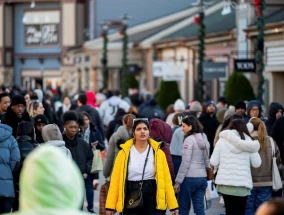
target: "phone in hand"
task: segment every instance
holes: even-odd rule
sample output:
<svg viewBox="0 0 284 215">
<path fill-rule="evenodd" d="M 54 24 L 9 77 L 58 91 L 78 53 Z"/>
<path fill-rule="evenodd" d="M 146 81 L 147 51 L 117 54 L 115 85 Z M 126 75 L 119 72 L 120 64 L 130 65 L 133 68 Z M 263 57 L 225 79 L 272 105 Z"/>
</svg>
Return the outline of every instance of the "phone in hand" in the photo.
<svg viewBox="0 0 284 215">
<path fill-rule="evenodd" d="M 93 148 L 97 147 L 98 143 L 98 141 L 94 141 L 96 142 L 91 143 L 92 148 Z"/>
</svg>

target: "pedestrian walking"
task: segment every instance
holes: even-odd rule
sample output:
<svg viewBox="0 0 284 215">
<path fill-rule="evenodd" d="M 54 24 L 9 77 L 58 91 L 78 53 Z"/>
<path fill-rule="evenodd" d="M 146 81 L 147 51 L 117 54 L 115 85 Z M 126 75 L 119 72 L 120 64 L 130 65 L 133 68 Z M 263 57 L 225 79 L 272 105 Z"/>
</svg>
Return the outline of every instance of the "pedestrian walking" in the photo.
<svg viewBox="0 0 284 215">
<path fill-rule="evenodd" d="M 143 119 L 135 119 L 133 126 L 133 139 L 131 139 L 121 146 L 122 150 L 118 154 L 114 166 L 108 194 L 106 204 L 107 215 L 113 215 L 115 211 L 119 212 L 123 212 L 124 215 L 159 215 L 168 207 L 172 214 L 178 214 L 178 206 L 172 185 L 170 174 L 165 155 L 159 147 L 159 143 L 150 138 L 149 137 L 149 122 Z M 141 205 L 141 207 L 134 208 L 138 205 Z"/>
<path fill-rule="evenodd" d="M 223 195 L 226 209 L 226 215 L 245 215 L 245 211 L 247 199 L 253 186 L 250 166 L 257 168 L 261 165 L 261 159 L 258 151 L 260 147 L 260 143 L 252 138 L 249 133 L 245 123 L 241 120 L 233 120 L 230 124 L 227 130 L 220 132 L 218 140 L 210 160 L 211 165 L 215 166 L 218 170 L 215 182 L 217 185 L 217 191 Z"/>
<path fill-rule="evenodd" d="M 43 127 L 47 125 L 48 123 L 48 121 L 44 114 L 40 114 L 38 115 L 34 118 L 34 124 L 36 136 L 36 141 L 40 144 L 44 143 L 44 141 L 42 135 L 42 131 Z"/>
<path fill-rule="evenodd" d="M 12 128 L 4 124 L 0 124 L 0 174 L 0 214 L 9 213 L 11 212 L 13 205 L 13 201 L 15 197 L 14 186 L 13 176 L 13 172 L 17 172 L 19 167 L 21 158 L 20 153 L 18 146 L 18 144 L 15 139 L 12 135 Z"/>
<path fill-rule="evenodd" d="M 201 124 L 196 117 L 192 116 L 186 116 L 182 121 L 182 130 L 184 133 L 185 139 L 183 144 L 182 155 L 182 162 L 175 180 L 174 190 L 178 193 L 179 213 L 181 215 L 188 215 L 190 210 L 189 206 L 191 201 L 194 209 L 195 214 L 200 215 L 205 215 L 204 208 L 204 201 L 205 191 L 207 187 L 206 171 L 206 167 L 209 167 L 209 157 L 210 145 L 205 134 L 203 133 L 203 129 Z"/>
<path fill-rule="evenodd" d="M 38 100 L 32 100 L 29 105 L 28 104 L 27 110 L 30 116 L 34 119 L 36 116 L 41 114 L 42 115 L 44 114 L 45 110 L 43 106 L 42 102 L 41 102 Z"/>
<path fill-rule="evenodd" d="M 276 120 L 283 116 L 284 109 L 282 105 L 280 103 L 276 102 L 272 102 L 269 107 L 268 119 L 265 121 L 265 125 L 267 130 L 268 135 L 271 135 L 273 125 L 275 124 Z"/>
<path fill-rule="evenodd" d="M 263 203 L 272 199 L 272 187 L 273 183 L 272 174 L 273 161 L 272 148 L 272 144 L 274 145 L 275 151 L 276 162 L 279 168 L 280 173 L 282 173 L 282 164 L 280 156 L 280 152 L 277 145 L 272 138 L 268 136 L 264 122 L 258 118 L 251 118 L 249 122 L 252 131 L 250 131 L 251 136 L 255 139 L 259 141 L 260 145 L 259 153 L 262 162 L 260 167 L 256 168 L 251 167 L 251 171 L 253 182 L 253 189 L 251 190 L 251 194 L 248 198 L 246 206 L 246 215 L 254 215 L 259 206 Z"/>
</svg>

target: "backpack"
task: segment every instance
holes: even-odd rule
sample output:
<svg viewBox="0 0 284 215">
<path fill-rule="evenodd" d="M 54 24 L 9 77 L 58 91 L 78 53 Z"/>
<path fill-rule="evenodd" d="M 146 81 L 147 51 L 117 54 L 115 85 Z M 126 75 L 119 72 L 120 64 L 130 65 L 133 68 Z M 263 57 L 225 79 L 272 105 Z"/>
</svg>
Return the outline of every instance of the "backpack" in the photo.
<svg viewBox="0 0 284 215">
<path fill-rule="evenodd" d="M 116 113 L 119 107 L 119 105 L 115 106 L 110 104 L 109 102 L 108 105 L 108 106 L 105 113 L 104 118 L 104 124 L 107 125 L 113 120 Z"/>
</svg>

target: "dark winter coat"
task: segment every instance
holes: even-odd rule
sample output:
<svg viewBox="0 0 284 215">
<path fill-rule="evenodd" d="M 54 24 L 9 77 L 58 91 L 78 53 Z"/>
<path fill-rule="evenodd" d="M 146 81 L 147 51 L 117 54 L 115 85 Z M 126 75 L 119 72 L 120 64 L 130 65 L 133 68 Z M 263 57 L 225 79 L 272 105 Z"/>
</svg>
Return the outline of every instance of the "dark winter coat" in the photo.
<svg viewBox="0 0 284 215">
<path fill-rule="evenodd" d="M 213 150 L 213 145 L 216 132 L 217 129 L 219 125 L 219 123 L 216 117 L 216 114 L 215 114 L 211 117 L 209 113 L 205 113 L 200 116 L 199 120 L 203 126 L 204 128 L 204 132 L 207 136 L 208 140 L 210 144 L 210 155 L 212 154 Z"/>
<path fill-rule="evenodd" d="M 143 118 L 148 118 L 148 120 L 155 119 L 153 118 L 162 119 L 164 118 L 164 113 L 162 109 L 158 106 L 157 102 L 153 99 L 148 102 L 139 113 L 139 115 Z"/>
<path fill-rule="evenodd" d="M 19 170 L 14 175 L 15 190 L 18 191 L 19 189 L 19 178 L 21 170 L 23 166 L 23 164 L 25 160 L 29 153 L 33 151 L 38 144 L 30 137 L 25 135 L 21 136 L 18 136 L 17 139 L 18 145 L 20 152 L 21 158 Z"/>
<path fill-rule="evenodd" d="M 270 105 L 269 109 L 268 118 L 265 122 L 266 128 L 267 128 L 267 132 L 270 137 L 272 129 L 273 126 L 276 121 L 276 114 L 280 108 L 281 109 L 283 113 L 284 111 L 283 107 L 280 103 L 276 102 L 272 102 Z"/>
<path fill-rule="evenodd" d="M 172 180 L 174 183 L 175 178 L 173 162 L 172 163 L 172 158 L 169 147 L 169 143 L 171 142 L 172 132 L 172 130 L 170 126 L 166 123 L 159 119 L 152 119 L 149 124 L 150 126 L 150 137 L 159 142 L 161 142 L 161 146 L 160 147 L 164 152 L 166 156 L 167 161 L 169 168 Z"/>
<path fill-rule="evenodd" d="M 96 109 L 88 105 L 82 105 L 77 108 L 77 111 L 82 112 L 86 112 L 90 115 L 91 121 L 92 124 L 95 125 L 96 128 L 100 131 L 103 138 L 104 140 L 105 138 L 104 133 L 103 126 L 99 113 Z"/>
<path fill-rule="evenodd" d="M 95 127 L 94 125 L 90 124 L 90 132 L 89 143 L 93 143 L 97 141 L 98 141 L 98 144 L 96 148 L 97 149 L 101 151 L 103 151 L 105 149 L 105 145 L 101 134 Z"/>
<path fill-rule="evenodd" d="M 33 122 L 33 119 L 31 118 L 26 110 L 23 113 L 22 118 L 18 118 L 14 111 L 10 108 L 12 107 L 8 107 L 7 112 L 1 115 L 1 122 L 2 124 L 6 124 L 12 128 L 12 134 L 16 139 L 17 135 L 17 128 L 19 123 L 23 121 Z"/>
<path fill-rule="evenodd" d="M 278 146 L 279 149 L 282 162 L 283 165 L 284 163 L 284 146 L 283 148 L 284 140 L 284 116 L 283 116 L 276 120 L 276 121 L 273 127 L 272 126 L 271 136 L 274 140 Z"/>
<path fill-rule="evenodd" d="M 0 178 L 0 197 L 6 197 L 13 198 L 15 197 L 13 179 L 13 170 L 14 172 L 18 171 L 18 170 L 20 163 L 20 152 L 18 146 L 18 144 L 15 139 L 12 135 L 12 128 L 7 125 L 3 124 L 0 124 Z"/>
<path fill-rule="evenodd" d="M 58 127 L 59 127 L 61 132 L 62 132 L 64 128 L 62 116 L 63 114 L 63 107 L 61 106 L 56 113 L 57 123 Z M 72 104 L 69 110 L 76 110 L 77 106 L 78 105 Z"/>
<path fill-rule="evenodd" d="M 72 140 L 68 138 L 67 137 L 64 133 L 63 135 L 63 139 L 65 142 L 65 147 L 69 149 L 71 153 L 73 159 L 78 166 L 82 174 L 86 173 L 89 174 L 91 170 L 92 166 L 93 154 L 92 150 L 90 146 L 87 142 L 80 138 L 76 137 L 73 139 Z"/>
<path fill-rule="evenodd" d="M 253 100 L 249 101 L 247 108 L 248 117 L 247 115 L 244 119 L 245 123 L 248 123 L 251 117 L 250 117 L 249 113 L 252 108 L 252 107 L 257 106 L 259 109 L 259 113 L 258 118 L 263 118 L 261 117 L 262 111 L 261 103 L 257 100 Z"/>
</svg>

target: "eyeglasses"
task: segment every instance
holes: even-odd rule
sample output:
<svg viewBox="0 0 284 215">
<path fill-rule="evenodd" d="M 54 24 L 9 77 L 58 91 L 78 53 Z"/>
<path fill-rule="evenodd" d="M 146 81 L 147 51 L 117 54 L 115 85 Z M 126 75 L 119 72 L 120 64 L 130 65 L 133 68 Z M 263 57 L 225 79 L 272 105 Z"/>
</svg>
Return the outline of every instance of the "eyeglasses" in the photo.
<svg viewBox="0 0 284 215">
<path fill-rule="evenodd" d="M 148 124 L 149 123 L 148 118 L 136 118 L 134 119 L 133 120 L 133 125 L 134 127 L 134 123 L 137 121 L 139 121 L 144 122 Z"/>
</svg>

